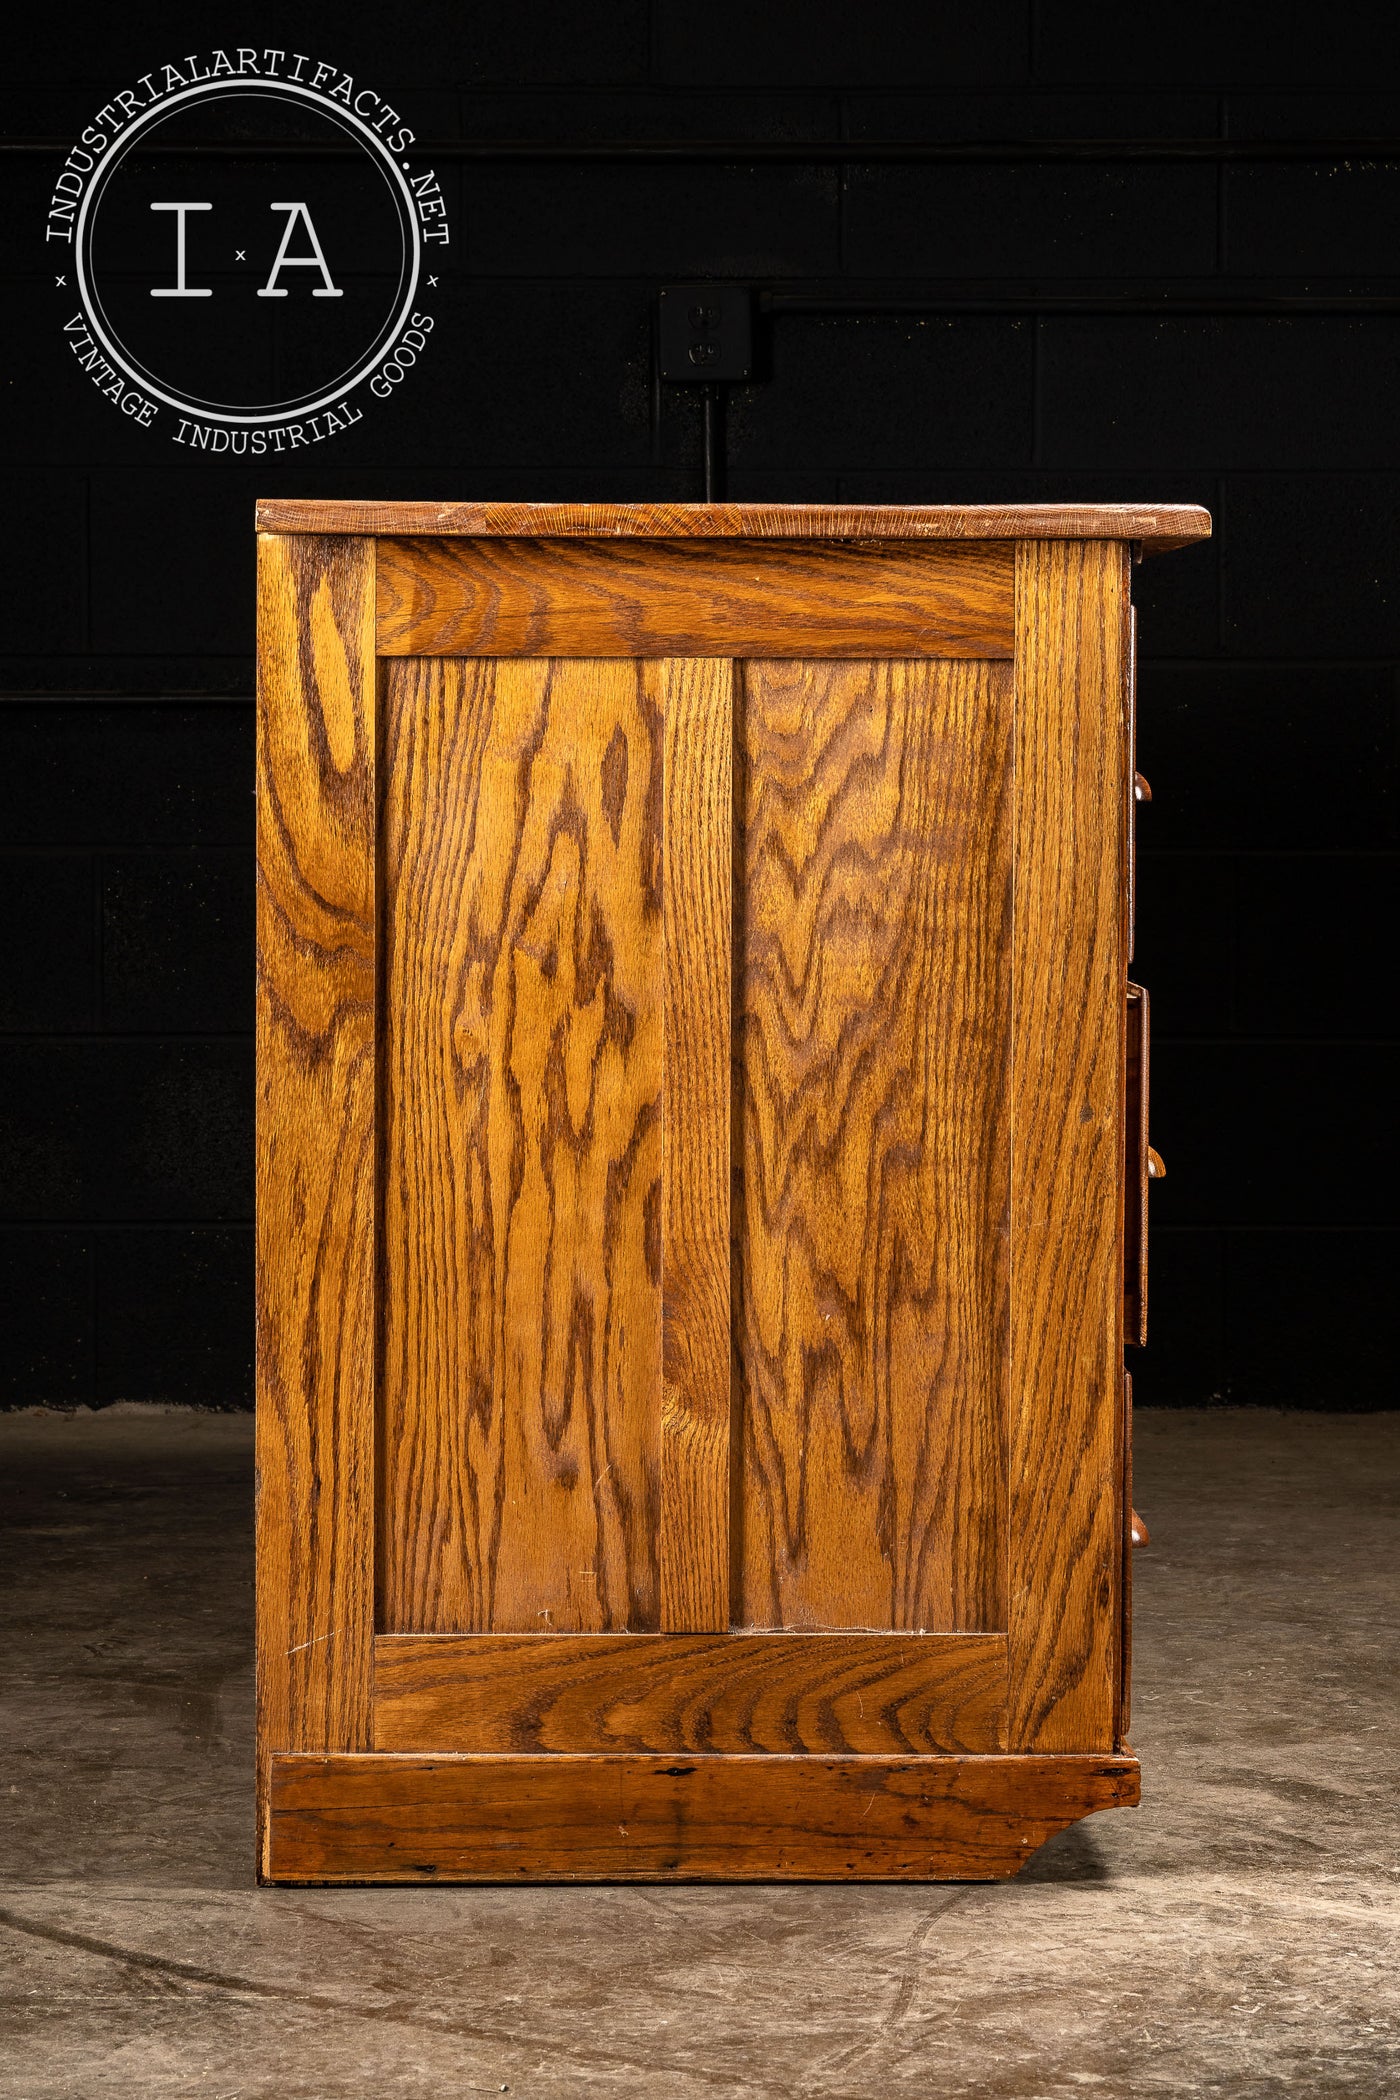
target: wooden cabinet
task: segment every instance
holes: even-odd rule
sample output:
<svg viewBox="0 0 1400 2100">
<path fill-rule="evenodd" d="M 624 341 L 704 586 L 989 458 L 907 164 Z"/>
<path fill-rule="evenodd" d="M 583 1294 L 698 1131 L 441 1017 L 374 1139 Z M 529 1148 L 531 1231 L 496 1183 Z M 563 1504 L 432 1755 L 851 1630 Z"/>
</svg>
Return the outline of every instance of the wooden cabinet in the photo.
<svg viewBox="0 0 1400 2100">
<path fill-rule="evenodd" d="M 1203 536 L 1199 510 L 327 505 L 263 505 L 259 592 L 259 1869 L 272 1881 L 1004 1877 L 1067 1821 L 1137 1796 L 1138 1766 L 1125 1742 L 1128 1453 L 1122 1349 L 1143 1316 L 1145 1129 L 1145 1002 L 1128 1002 L 1132 788 L 1130 572 L 1135 553 Z"/>
</svg>

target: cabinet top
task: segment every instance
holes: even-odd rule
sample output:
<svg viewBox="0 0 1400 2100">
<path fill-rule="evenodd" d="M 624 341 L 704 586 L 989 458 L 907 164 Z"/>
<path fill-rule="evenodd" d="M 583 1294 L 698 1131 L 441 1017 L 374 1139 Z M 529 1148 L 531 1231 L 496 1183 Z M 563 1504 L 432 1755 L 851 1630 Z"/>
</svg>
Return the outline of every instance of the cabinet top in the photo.
<svg viewBox="0 0 1400 2100">
<path fill-rule="evenodd" d="M 1005 505 L 940 506 L 713 504 L 454 503 L 276 499 L 257 503 L 257 528 L 268 533 L 384 536 L 730 538 L 878 540 L 1109 539 L 1142 543 L 1144 552 L 1166 550 L 1210 537 L 1211 515 L 1196 505 Z"/>
</svg>

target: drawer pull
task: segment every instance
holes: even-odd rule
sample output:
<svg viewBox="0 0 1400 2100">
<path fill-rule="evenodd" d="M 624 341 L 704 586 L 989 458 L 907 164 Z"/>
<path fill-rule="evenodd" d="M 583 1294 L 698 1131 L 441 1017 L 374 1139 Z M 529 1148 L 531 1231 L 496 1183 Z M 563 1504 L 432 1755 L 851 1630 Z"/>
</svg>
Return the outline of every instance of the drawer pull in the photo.
<svg viewBox="0 0 1400 2100">
<path fill-rule="evenodd" d="M 1148 1178 L 1152 1180 L 1161 1180 L 1166 1178 L 1166 1168 L 1161 1156 L 1150 1144 L 1147 1149 L 1147 1170 Z"/>
<path fill-rule="evenodd" d="M 1153 798 L 1150 784 L 1146 777 L 1139 771 L 1134 772 L 1134 800 L 1139 803 L 1151 803 Z"/>
<path fill-rule="evenodd" d="M 1134 1548 L 1147 1547 L 1150 1543 L 1150 1537 L 1146 1526 L 1134 1508 L 1131 1513 L 1131 1543 Z"/>
</svg>

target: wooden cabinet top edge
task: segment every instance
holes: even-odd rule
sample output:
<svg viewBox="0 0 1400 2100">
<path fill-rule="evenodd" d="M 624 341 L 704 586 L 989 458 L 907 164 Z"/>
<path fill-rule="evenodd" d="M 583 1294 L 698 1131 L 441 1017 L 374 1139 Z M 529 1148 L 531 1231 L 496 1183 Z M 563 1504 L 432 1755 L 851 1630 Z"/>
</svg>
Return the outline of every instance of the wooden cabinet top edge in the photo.
<svg viewBox="0 0 1400 2100">
<path fill-rule="evenodd" d="M 1163 551 L 1210 537 L 1211 514 L 1196 505 L 989 505 L 945 506 L 708 504 L 452 503 L 271 499 L 257 503 L 257 530 L 275 534 L 339 534 L 375 536 L 725 538 L 868 540 L 924 539 L 954 541 L 1037 539 L 1106 539 L 1140 543 L 1145 551 Z"/>
</svg>

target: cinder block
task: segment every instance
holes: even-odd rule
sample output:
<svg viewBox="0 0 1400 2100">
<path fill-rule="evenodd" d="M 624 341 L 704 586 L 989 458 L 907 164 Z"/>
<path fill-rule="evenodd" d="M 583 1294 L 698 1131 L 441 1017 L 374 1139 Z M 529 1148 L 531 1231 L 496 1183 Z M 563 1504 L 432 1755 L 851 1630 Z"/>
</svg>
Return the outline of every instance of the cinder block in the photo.
<svg viewBox="0 0 1400 2100">
<path fill-rule="evenodd" d="M 1148 662 L 1139 677 L 1138 758 L 1155 796 L 1139 835 L 1154 853 L 1180 849 L 1304 851 L 1393 849 L 1400 844 L 1400 712 L 1393 671 L 1383 667 L 1214 664 L 1190 665 Z M 1154 634 L 1144 620 L 1143 634 L 1150 648 Z"/>
<path fill-rule="evenodd" d="M 0 703 L 0 835 L 16 846 L 233 845 L 251 856 L 254 818 L 254 714 L 248 701 L 197 704 L 73 702 Z"/>
<path fill-rule="evenodd" d="M 1230 1234 L 1226 1250 L 1225 1325 L 1226 1379 L 1224 1397 L 1238 1403 L 1364 1412 L 1395 1407 L 1394 1366 L 1385 1308 L 1392 1302 L 1398 1249 L 1394 1227 L 1383 1231 L 1321 1233 L 1269 1232 Z"/>
<path fill-rule="evenodd" d="M 91 1404 L 93 1394 L 94 1322 L 94 1237 L 85 1230 L 44 1230 L 29 1227 L 0 1229 L 0 1256 L 6 1284 L 0 1295 L 0 1407 Z"/>
<path fill-rule="evenodd" d="M 250 855 L 236 850 L 204 848 L 189 851 L 128 853 L 104 857 L 102 865 L 102 1018 L 105 1029 L 149 1032 L 252 1033 L 254 986 L 254 871 Z"/>
<path fill-rule="evenodd" d="M 1025 467 L 1031 458 L 1033 410 L 1032 343 L 1030 324 L 998 319 L 817 317 L 798 314 L 777 316 L 772 325 L 772 383 L 735 391 L 728 417 L 731 470 L 751 475 L 781 473 L 797 458 L 810 470 L 927 469 Z"/>
<path fill-rule="evenodd" d="M 976 7 L 850 6 L 846 0 L 772 0 L 757 9 L 742 0 L 718 0 L 703 8 L 685 0 L 656 0 L 653 29 L 655 77 L 674 85 L 811 86 L 880 86 L 911 82 L 936 87 L 951 83 L 1019 82 L 1027 76 L 1029 24 L 1026 0 L 988 0 Z"/>
<path fill-rule="evenodd" d="M 1400 861 L 1395 854 L 1251 855 L 1238 860 L 1239 960 L 1236 1025 L 1244 1034 L 1362 1039 L 1395 1034 L 1385 983 L 1393 964 L 1396 925 L 1400 917 Z"/>
<path fill-rule="evenodd" d="M 1393 273 L 1396 217 L 1400 206 L 1400 170 L 1393 163 L 1357 155 L 1298 163 L 1235 164 L 1226 170 L 1224 196 L 1224 264 L 1230 272 L 1242 275 L 1345 274 L 1383 276 Z"/>
<path fill-rule="evenodd" d="M 85 647 L 87 614 L 86 483 L 84 475 L 58 467 L 7 470 L 5 503 L 0 509 L 0 571 L 5 578 L 2 644 L 7 655 L 68 653 Z M 53 384 L 66 379 L 55 343 Z"/>
<path fill-rule="evenodd" d="M 95 1019 L 95 957 L 94 864 L 88 854 L 7 853 L 0 858 L 0 1033 L 45 1034 L 87 1030 Z"/>
<path fill-rule="evenodd" d="M 251 1217 L 253 1132 L 252 1044 L 244 1041 L 84 1041 L 29 1043 L 13 1038 L 0 1043 L 0 1153 L 7 1165 L 0 1191 L 0 1219 L 57 1222 L 240 1222 Z"/>
<path fill-rule="evenodd" d="M 1136 888 L 1136 951 L 1130 974 L 1150 989 L 1153 1032 L 1163 1035 L 1227 1035 L 1234 1025 L 1237 978 L 1238 922 L 1235 857 L 1229 854 L 1149 852 L 1139 843 Z M 1139 812 L 1139 841 L 1154 825 L 1155 805 Z"/>
<path fill-rule="evenodd" d="M 1215 175 L 1210 167 L 1124 164 L 890 165 L 851 170 L 844 247 L 846 269 L 857 275 L 909 278 L 929 275 L 984 280 L 999 277 L 1139 277 L 1212 271 L 1216 254 Z"/>
<path fill-rule="evenodd" d="M 1160 1225 L 1187 1227 L 1379 1227 L 1393 1224 L 1393 1190 L 1397 1169 L 1392 1043 L 1238 1039 L 1227 1042 L 1180 1041 L 1154 1031 L 1151 1135 L 1167 1166 L 1167 1179 L 1152 1191 L 1153 1216 Z"/>
<path fill-rule="evenodd" d="M 1082 470 L 1086 465 L 1149 470 L 1169 480 L 1183 468 L 1371 468 L 1379 458 L 1393 455 L 1400 425 L 1400 334 L 1391 319 L 1328 317 L 1290 319 L 1210 318 L 1051 318 L 1040 325 L 1042 459 Z"/>
<path fill-rule="evenodd" d="M 839 269 L 839 171 L 816 166 L 583 163 L 569 166 L 532 164 L 478 169 L 473 184 L 471 247 L 474 270 L 489 277 L 649 278 L 657 282 L 709 276 L 783 278 L 833 274 Z M 582 362 L 588 351 L 571 332 L 563 338 L 564 354 Z"/>
<path fill-rule="evenodd" d="M 1396 658 L 1400 644 L 1400 473 L 1381 469 L 1369 473 L 1234 474 L 1224 480 L 1220 516 L 1223 642 L 1227 653 L 1275 658 Z"/>
<path fill-rule="evenodd" d="M 1326 9 L 1293 7 L 1282 11 L 1272 0 L 1235 0 L 1223 7 L 1215 0 L 1181 0 L 1170 8 L 1125 10 L 1113 0 L 1056 0 L 1044 12 L 1038 27 L 1035 76 L 1043 82 L 1169 82 L 1176 86 L 1313 87 L 1391 79 L 1400 65 L 1400 26 L 1387 8 L 1368 5 Z"/>
<path fill-rule="evenodd" d="M 194 469 L 173 446 L 168 448 L 179 465 L 165 460 L 140 471 L 102 472 L 93 476 L 91 535 L 92 646 L 105 653 L 250 655 L 254 646 L 255 562 L 254 508 L 268 477 L 229 467 Z"/>
<path fill-rule="evenodd" d="M 106 1231 L 97 1236 L 97 1332 L 95 1378 L 97 1404 L 129 1400 L 241 1409 L 252 1405 L 254 1320 L 252 1231 L 248 1228 L 187 1227 L 144 1231 Z"/>
</svg>

